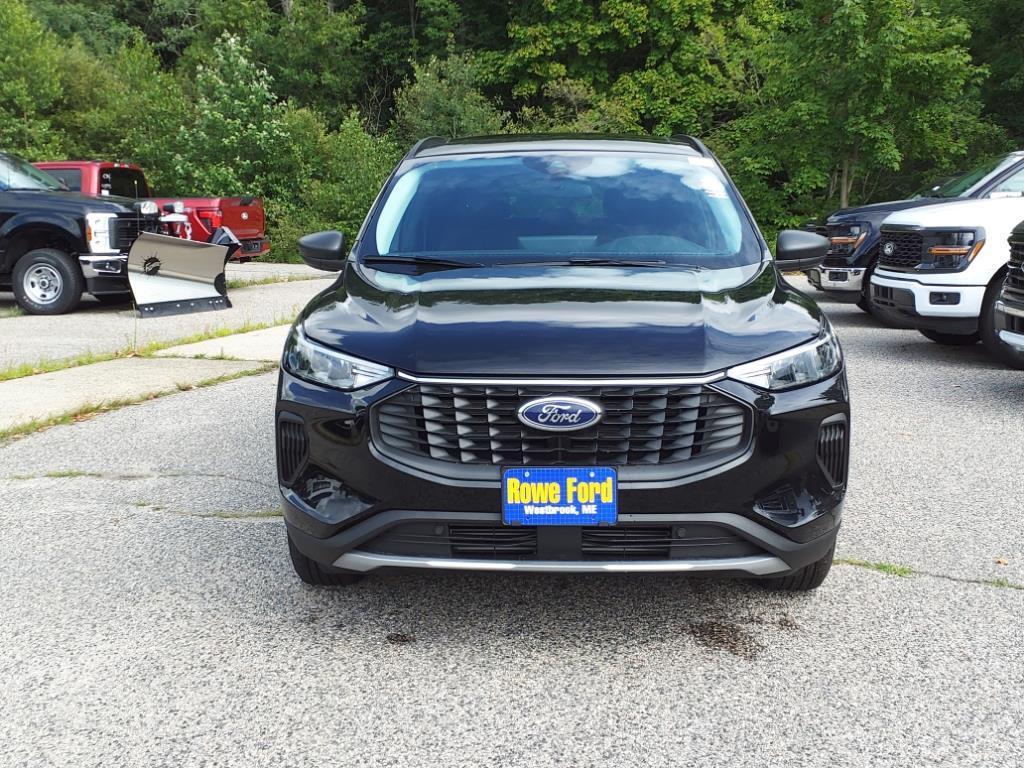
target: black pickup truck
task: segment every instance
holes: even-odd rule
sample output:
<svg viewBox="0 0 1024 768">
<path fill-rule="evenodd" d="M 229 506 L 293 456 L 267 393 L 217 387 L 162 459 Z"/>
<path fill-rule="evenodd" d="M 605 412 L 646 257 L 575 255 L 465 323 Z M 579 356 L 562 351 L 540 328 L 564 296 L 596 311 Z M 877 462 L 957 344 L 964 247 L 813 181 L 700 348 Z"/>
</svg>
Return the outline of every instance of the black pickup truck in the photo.
<svg viewBox="0 0 1024 768">
<path fill-rule="evenodd" d="M 32 314 L 63 314 L 75 308 L 85 291 L 104 302 L 122 302 L 128 297 L 127 253 L 140 231 L 156 231 L 159 225 L 157 205 L 153 202 L 114 197 L 91 197 L 68 192 L 58 180 L 16 156 L 0 152 L 0 290 L 12 290 L 21 308 Z"/>
<path fill-rule="evenodd" d="M 1024 151 L 1016 151 L 986 161 L 967 173 L 953 177 L 925 190 L 906 200 L 886 202 L 839 210 L 831 215 L 823 226 L 808 227 L 829 238 L 832 245 L 821 266 L 806 271 L 809 282 L 818 290 L 856 295 L 860 309 L 870 313 L 869 281 L 878 260 L 882 222 L 891 214 L 905 209 L 950 202 L 956 199 L 968 199 L 984 197 L 999 183 L 1020 170 L 1024 163 Z"/>
</svg>

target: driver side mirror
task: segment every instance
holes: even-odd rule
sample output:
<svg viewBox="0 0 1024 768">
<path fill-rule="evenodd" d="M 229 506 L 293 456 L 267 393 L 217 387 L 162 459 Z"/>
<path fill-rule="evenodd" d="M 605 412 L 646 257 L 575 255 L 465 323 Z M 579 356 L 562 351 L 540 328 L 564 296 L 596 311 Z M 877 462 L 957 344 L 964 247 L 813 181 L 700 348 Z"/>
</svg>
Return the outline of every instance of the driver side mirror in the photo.
<svg viewBox="0 0 1024 768">
<path fill-rule="evenodd" d="M 298 249 L 303 260 L 310 266 L 316 269 L 333 272 L 341 270 L 344 266 L 346 259 L 344 251 L 344 235 L 337 231 L 324 231 L 305 235 L 298 240 Z"/>
<path fill-rule="evenodd" d="M 783 230 L 778 235 L 775 261 L 777 268 L 781 271 L 795 271 L 809 269 L 820 265 L 829 250 L 830 242 L 827 238 L 814 233 L 800 230 Z"/>
</svg>

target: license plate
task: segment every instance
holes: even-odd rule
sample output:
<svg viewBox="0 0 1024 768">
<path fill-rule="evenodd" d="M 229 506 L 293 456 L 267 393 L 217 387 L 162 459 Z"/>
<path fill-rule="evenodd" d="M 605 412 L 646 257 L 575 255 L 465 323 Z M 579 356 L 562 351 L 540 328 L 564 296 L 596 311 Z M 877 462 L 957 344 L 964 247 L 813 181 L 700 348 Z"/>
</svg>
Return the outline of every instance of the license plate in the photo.
<svg viewBox="0 0 1024 768">
<path fill-rule="evenodd" d="M 509 525 L 563 525 L 582 526 L 615 524 L 617 517 L 617 472 L 612 467 L 517 467 L 504 469 L 502 477 L 503 523 Z"/>
<path fill-rule="evenodd" d="M 829 280 L 835 282 L 844 282 L 848 281 L 848 274 L 844 272 L 829 272 Z"/>
</svg>

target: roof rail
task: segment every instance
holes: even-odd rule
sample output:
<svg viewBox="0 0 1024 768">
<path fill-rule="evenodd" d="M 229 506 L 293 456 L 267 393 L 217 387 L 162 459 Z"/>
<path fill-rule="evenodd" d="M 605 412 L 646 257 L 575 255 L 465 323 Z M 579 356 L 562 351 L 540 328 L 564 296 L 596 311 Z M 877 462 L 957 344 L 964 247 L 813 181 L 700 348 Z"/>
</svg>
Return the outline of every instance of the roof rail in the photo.
<svg viewBox="0 0 1024 768">
<path fill-rule="evenodd" d="M 670 141 L 686 145 L 694 149 L 703 156 L 710 156 L 710 151 L 703 142 L 696 138 L 685 134 L 675 134 L 670 137 Z"/>
<path fill-rule="evenodd" d="M 416 157 L 420 151 L 447 143 L 448 139 L 438 136 L 430 136 L 421 139 L 415 143 L 406 155 L 407 159 Z"/>
</svg>

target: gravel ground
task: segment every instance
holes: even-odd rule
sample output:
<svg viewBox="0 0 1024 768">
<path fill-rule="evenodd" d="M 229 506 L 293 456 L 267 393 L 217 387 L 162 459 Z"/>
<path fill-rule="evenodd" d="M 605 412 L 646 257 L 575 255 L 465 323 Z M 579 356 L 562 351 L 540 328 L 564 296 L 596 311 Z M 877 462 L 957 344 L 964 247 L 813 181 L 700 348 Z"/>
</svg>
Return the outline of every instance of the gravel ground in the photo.
<svg viewBox="0 0 1024 768">
<path fill-rule="evenodd" d="M 307 589 L 290 574 L 273 477 L 272 433 L 273 375 L 249 378 L 136 406 L 0 446 L 0 585 L 1 763 L 5 766 L 589 766 L 723 764 L 742 766 L 992 766 L 1024 763 L 1023 659 L 1019 653 L 1024 591 L 979 583 L 997 578 L 1024 585 L 1024 537 L 1019 519 L 1022 373 L 997 368 L 976 349 L 942 349 L 913 332 L 882 329 L 852 306 L 823 301 L 844 340 L 854 400 L 854 465 L 838 557 L 907 565 L 920 573 L 904 579 L 853 565 L 837 565 L 824 586 L 809 596 L 774 595 L 741 583 L 656 576 L 528 576 L 413 573 L 372 577 L 347 590 Z"/>
</svg>

